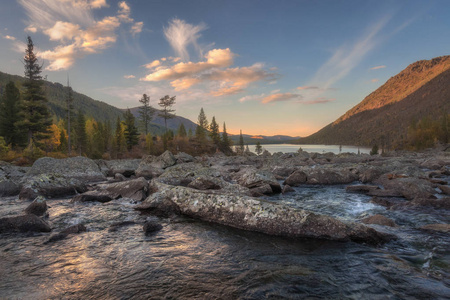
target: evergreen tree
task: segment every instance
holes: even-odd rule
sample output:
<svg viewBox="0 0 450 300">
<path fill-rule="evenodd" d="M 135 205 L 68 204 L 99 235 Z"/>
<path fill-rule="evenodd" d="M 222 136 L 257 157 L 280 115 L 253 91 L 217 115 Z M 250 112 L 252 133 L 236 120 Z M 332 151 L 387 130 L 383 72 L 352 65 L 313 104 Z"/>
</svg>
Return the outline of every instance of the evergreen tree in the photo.
<svg viewBox="0 0 450 300">
<path fill-rule="evenodd" d="M 24 63 L 25 67 L 25 74 L 26 80 L 23 85 L 25 90 L 21 104 L 20 114 L 22 119 L 17 122 L 17 125 L 25 130 L 28 135 L 28 144 L 32 146 L 32 141 L 38 142 L 40 140 L 45 138 L 48 132 L 47 130 L 52 123 L 51 117 L 47 105 L 47 100 L 44 93 L 42 76 L 40 75 L 42 67 L 39 65 L 38 60 L 34 52 L 34 46 L 31 37 L 27 36 L 27 47 L 25 51 Z"/>
<path fill-rule="evenodd" d="M 222 148 L 225 153 L 227 153 L 231 152 L 231 142 L 229 138 L 227 133 L 225 121 L 223 124 L 222 141 Z"/>
<path fill-rule="evenodd" d="M 239 145 L 238 149 L 241 154 L 244 152 L 244 141 L 242 133 L 242 130 L 240 130 L 239 144 L 237 145 Z"/>
<path fill-rule="evenodd" d="M 262 153 L 262 147 L 259 141 L 257 141 L 255 149 L 256 154 L 259 155 Z"/>
<path fill-rule="evenodd" d="M 70 85 L 68 79 L 67 86 L 67 93 L 66 104 L 67 124 L 67 132 L 68 134 L 67 145 L 68 154 L 70 157 L 71 153 L 71 146 L 72 148 L 71 141 L 71 134 L 72 130 L 71 126 L 73 114 L 73 91 Z"/>
<path fill-rule="evenodd" d="M 120 117 L 117 117 L 116 127 L 115 132 L 114 138 L 115 150 L 117 154 L 122 152 L 125 145 L 124 132 L 123 134 L 121 119 L 120 121 Z"/>
<path fill-rule="evenodd" d="M 76 146 L 80 155 L 82 155 L 87 149 L 87 140 L 88 140 L 86 128 L 86 122 L 84 114 L 80 111 L 78 111 L 77 118 L 75 126 L 76 140 Z"/>
<path fill-rule="evenodd" d="M 60 143 L 58 147 L 58 150 L 61 151 L 65 151 L 67 148 L 68 144 L 65 132 L 64 133 L 64 129 L 61 129 L 60 132 L 60 139 L 59 137 Z"/>
<path fill-rule="evenodd" d="M 206 136 L 207 132 L 208 124 L 207 118 L 204 112 L 203 108 L 201 108 L 198 118 L 198 120 L 195 134 L 197 139 L 202 142 L 205 142 L 206 140 Z"/>
<path fill-rule="evenodd" d="M 16 126 L 15 122 L 17 122 L 19 118 L 19 110 L 20 92 L 12 81 L 11 81 L 6 85 L 2 101 L 0 103 L 0 136 L 3 136 L 6 144 L 14 146 L 20 145 L 24 145 L 25 141 L 25 137 L 22 131 Z"/>
<path fill-rule="evenodd" d="M 211 139 L 216 146 L 220 146 L 221 141 L 220 139 L 219 126 L 216 122 L 214 115 L 213 117 L 210 126 L 210 131 L 209 136 L 210 134 Z"/>
<path fill-rule="evenodd" d="M 193 133 L 191 128 L 189 128 L 188 133 L 188 138 L 192 138 L 193 137 Z"/>
<path fill-rule="evenodd" d="M 167 119 L 170 119 L 175 118 L 175 114 L 171 114 L 176 111 L 171 107 L 175 104 L 176 96 L 171 97 L 167 95 L 160 99 L 158 105 L 162 107 L 162 109 L 158 114 L 158 116 L 164 118 L 165 124 L 165 130 L 167 133 Z"/>
<path fill-rule="evenodd" d="M 139 136 L 138 131 L 135 125 L 135 118 L 133 114 L 131 113 L 130 109 L 126 109 L 128 110 L 124 113 L 124 121 L 125 129 L 124 134 L 127 147 L 128 150 L 132 150 L 130 149 L 135 145 L 137 145 L 139 140 Z"/>
<path fill-rule="evenodd" d="M 138 101 L 143 104 L 142 105 L 139 109 L 140 122 L 144 130 L 145 135 L 149 134 L 148 133 L 148 129 L 153 116 L 154 111 L 152 107 L 150 105 L 150 97 L 143 93 L 143 97 Z"/>
<path fill-rule="evenodd" d="M 186 137 L 187 135 L 185 127 L 183 123 L 180 123 L 180 125 L 178 129 L 178 136 L 182 137 Z"/>
</svg>

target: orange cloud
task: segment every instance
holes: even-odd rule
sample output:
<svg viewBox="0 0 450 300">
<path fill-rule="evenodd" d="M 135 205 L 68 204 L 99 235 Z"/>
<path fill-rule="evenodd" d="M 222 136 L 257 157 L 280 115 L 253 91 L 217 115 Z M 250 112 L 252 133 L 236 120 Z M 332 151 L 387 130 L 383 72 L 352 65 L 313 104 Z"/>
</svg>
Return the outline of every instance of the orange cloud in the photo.
<svg viewBox="0 0 450 300">
<path fill-rule="evenodd" d="M 381 66 L 376 66 L 369 69 L 371 70 L 375 70 L 385 68 L 387 67 L 384 65 L 379 65 Z"/>
<path fill-rule="evenodd" d="M 303 97 L 302 96 L 298 94 L 288 93 L 276 93 L 278 94 L 274 94 L 264 97 L 261 102 L 264 104 L 275 102 L 289 101 L 292 100 L 300 99 Z"/>
</svg>

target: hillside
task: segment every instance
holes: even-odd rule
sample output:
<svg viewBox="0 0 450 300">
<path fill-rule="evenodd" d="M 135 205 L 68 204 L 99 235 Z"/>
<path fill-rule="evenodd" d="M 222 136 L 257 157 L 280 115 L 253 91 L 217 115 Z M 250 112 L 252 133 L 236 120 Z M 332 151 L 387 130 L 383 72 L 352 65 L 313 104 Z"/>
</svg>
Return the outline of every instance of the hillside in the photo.
<svg viewBox="0 0 450 300">
<path fill-rule="evenodd" d="M 260 142 L 260 144 L 274 144 L 291 143 L 300 137 L 294 137 L 282 135 L 268 136 L 257 135 L 257 136 L 243 134 L 244 144 L 249 145 L 253 145 L 257 143 L 258 142 Z M 232 140 L 235 145 L 239 143 L 239 135 L 233 135 L 229 134 L 230 139 Z"/>
<path fill-rule="evenodd" d="M 415 62 L 395 76 L 391 78 L 383 85 L 342 116 L 316 133 L 304 138 L 298 139 L 301 144 L 336 144 L 370 146 L 377 144 L 394 145 L 407 136 L 408 125 L 427 116 L 436 119 L 445 113 L 450 113 L 450 56 L 444 56 L 433 59 Z"/>
</svg>

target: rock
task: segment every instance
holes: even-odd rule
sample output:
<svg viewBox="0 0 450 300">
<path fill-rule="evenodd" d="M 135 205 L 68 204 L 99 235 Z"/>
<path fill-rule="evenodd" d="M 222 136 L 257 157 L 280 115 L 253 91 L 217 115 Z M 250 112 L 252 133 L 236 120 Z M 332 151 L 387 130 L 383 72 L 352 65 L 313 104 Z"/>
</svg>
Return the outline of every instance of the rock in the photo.
<svg viewBox="0 0 450 300">
<path fill-rule="evenodd" d="M 372 203 L 383 206 L 387 208 L 389 208 L 395 204 L 393 203 L 387 199 L 383 198 L 374 197 L 369 201 Z"/>
<path fill-rule="evenodd" d="M 295 172 L 295 168 L 291 167 L 275 166 L 277 167 L 273 168 L 272 173 L 276 176 L 284 177 L 285 178 L 289 176 L 294 172 Z"/>
<path fill-rule="evenodd" d="M 366 194 L 370 192 L 371 191 L 379 189 L 379 187 L 378 186 L 370 185 L 349 185 L 351 186 L 346 186 L 346 192 L 357 193 L 361 193 Z"/>
<path fill-rule="evenodd" d="M 109 169 L 109 173 L 108 174 L 109 176 L 113 176 L 118 173 L 121 174 L 126 177 L 129 177 L 136 174 L 135 173 L 136 169 L 139 167 L 141 160 L 139 159 L 122 159 L 118 160 L 114 160 L 106 161 L 105 162 Z"/>
<path fill-rule="evenodd" d="M 341 184 L 347 184 L 356 181 L 360 177 L 349 170 L 344 168 L 321 168 L 319 169 L 312 169 L 307 175 L 307 184 L 320 184 L 324 185 Z"/>
<path fill-rule="evenodd" d="M 32 177 L 45 174 L 72 179 L 77 179 L 83 182 L 94 182 L 107 180 L 101 171 L 98 165 L 91 159 L 84 157 L 72 157 L 64 159 L 56 159 L 47 157 L 37 159 L 29 171 L 28 170 L 27 176 Z"/>
<path fill-rule="evenodd" d="M 133 221 L 120 221 L 122 222 L 118 222 L 111 224 L 108 230 L 109 232 L 113 232 L 117 231 L 120 227 L 132 225 L 137 224 Z"/>
<path fill-rule="evenodd" d="M 194 162 L 195 160 L 196 159 L 192 156 L 188 154 L 183 152 L 179 152 L 178 154 L 174 156 L 176 160 L 176 163 L 180 164 L 181 163 Z"/>
<path fill-rule="evenodd" d="M 65 229 L 59 233 L 52 235 L 44 244 L 61 240 L 66 238 L 68 235 L 73 234 L 77 234 L 82 232 L 86 232 L 86 227 L 82 224 L 76 224 Z"/>
<path fill-rule="evenodd" d="M 373 189 L 368 192 L 367 195 L 378 197 L 403 197 L 403 195 L 400 191 L 394 190 L 377 189 Z"/>
<path fill-rule="evenodd" d="M 286 184 L 286 186 L 285 184 L 282 191 L 282 195 L 283 194 L 290 192 L 294 192 L 295 191 L 291 186 Z"/>
<path fill-rule="evenodd" d="M 47 210 L 47 205 L 44 197 L 40 196 L 39 196 L 25 209 L 25 213 L 28 214 L 33 214 L 37 216 L 43 216 Z"/>
<path fill-rule="evenodd" d="M 373 224 L 392 227 L 397 227 L 397 224 L 392 220 L 382 215 L 376 214 L 377 215 L 370 216 L 361 220 L 362 223 L 367 224 Z"/>
<path fill-rule="evenodd" d="M 0 161 L 0 197 L 5 196 L 14 196 L 19 194 L 22 184 L 22 179 L 28 170 L 29 168 L 20 167 L 12 165 L 6 162 Z"/>
<path fill-rule="evenodd" d="M 311 212 L 277 204 L 267 201 L 231 193 L 216 193 L 209 191 L 201 191 L 178 186 L 171 186 L 156 182 L 159 192 L 150 196 L 145 202 L 149 202 L 153 204 L 171 202 L 177 206 L 180 212 L 185 215 L 206 221 L 252 231 L 256 231 L 272 235 L 291 237 L 306 237 L 345 241 L 351 240 L 361 242 L 376 244 L 386 241 L 387 237 L 373 229 L 360 224 L 352 223 L 345 223 L 329 216 L 319 215 Z"/>
<path fill-rule="evenodd" d="M 282 189 L 280 185 L 274 176 L 271 172 L 262 170 L 257 170 L 252 168 L 248 168 L 236 174 L 235 178 L 236 178 L 239 184 L 250 189 L 257 188 L 255 187 L 260 187 L 266 184 L 270 185 L 271 189 L 272 189 L 272 193 L 280 193 Z"/>
<path fill-rule="evenodd" d="M 155 192 L 140 204 L 134 207 L 137 210 L 150 211 L 156 215 L 160 216 L 167 217 L 174 215 L 178 215 L 182 213 L 181 212 L 177 204 L 176 204 L 164 195 L 159 192 Z"/>
<path fill-rule="evenodd" d="M 450 209 L 450 198 L 448 197 L 446 198 L 439 199 L 423 198 L 416 198 L 410 202 L 409 201 L 408 205 L 413 206 L 425 206 L 432 207 L 438 209 Z"/>
<path fill-rule="evenodd" d="M 263 185 L 253 188 L 250 189 L 251 196 L 255 197 L 259 197 L 265 195 L 269 195 L 273 194 L 273 192 L 272 187 L 268 184 L 263 184 Z"/>
<path fill-rule="evenodd" d="M 147 181 L 142 177 L 130 180 L 122 182 L 114 183 L 99 185 L 100 190 L 108 193 L 114 199 L 122 197 L 130 198 L 135 200 L 140 201 L 144 200 L 147 196 L 149 189 L 149 185 Z"/>
<path fill-rule="evenodd" d="M 162 229 L 163 228 L 162 225 L 156 222 L 157 221 L 146 221 L 143 226 L 143 230 L 145 233 L 146 234 L 150 234 L 158 231 Z"/>
<path fill-rule="evenodd" d="M 450 187 L 446 185 L 439 185 L 439 189 L 441 190 L 443 194 L 450 195 Z"/>
<path fill-rule="evenodd" d="M 114 195 L 107 191 L 103 190 L 95 190 L 93 191 L 89 191 L 82 194 L 76 196 L 72 198 L 71 202 L 91 202 L 95 201 L 99 202 L 104 203 L 108 202 L 119 197 L 119 195 L 115 194 L 115 198 Z"/>
<path fill-rule="evenodd" d="M 429 224 L 423 226 L 419 228 L 425 230 L 429 230 L 436 231 L 446 233 L 450 233 L 450 224 Z"/>
<path fill-rule="evenodd" d="M 362 183 L 369 183 L 373 182 L 381 176 L 384 172 L 381 168 L 377 167 L 370 167 L 370 168 L 365 170 L 360 174 L 359 179 Z"/>
<path fill-rule="evenodd" d="M 126 179 L 126 178 L 123 174 L 119 173 L 115 173 L 117 174 L 114 174 L 114 179 L 117 181 L 125 181 Z"/>
<path fill-rule="evenodd" d="M 26 214 L 28 215 L 23 215 L 12 217 L 0 218 L 0 233 L 13 232 L 17 231 L 24 232 L 50 232 L 51 230 L 50 225 L 37 216 L 33 214 Z"/>
<path fill-rule="evenodd" d="M 193 188 L 199 190 L 214 190 L 221 189 L 220 185 L 217 181 L 218 179 L 210 177 L 202 176 L 196 178 L 187 185 L 187 187 Z"/>
<path fill-rule="evenodd" d="M 286 185 L 294 186 L 298 186 L 302 184 L 305 184 L 307 180 L 307 176 L 303 171 L 299 170 L 298 170 L 289 175 L 289 176 L 284 182 L 283 184 Z"/>
<path fill-rule="evenodd" d="M 36 175 L 27 179 L 22 188 L 19 194 L 19 199 L 24 200 L 33 200 L 39 196 L 43 196 L 48 198 L 52 198 L 75 194 L 85 192 L 87 188 L 84 182 L 76 178 L 70 178 L 62 176 L 51 174 L 43 174 L 39 175 Z"/>
</svg>

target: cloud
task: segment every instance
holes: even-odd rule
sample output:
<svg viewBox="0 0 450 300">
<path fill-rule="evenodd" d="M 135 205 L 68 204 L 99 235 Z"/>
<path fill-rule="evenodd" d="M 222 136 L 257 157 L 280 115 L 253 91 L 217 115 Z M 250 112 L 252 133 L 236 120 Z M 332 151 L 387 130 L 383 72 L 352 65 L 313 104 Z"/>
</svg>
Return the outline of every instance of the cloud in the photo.
<svg viewBox="0 0 450 300">
<path fill-rule="evenodd" d="M 371 70 L 375 70 L 385 68 L 387 67 L 384 65 L 379 65 L 381 66 L 376 66 L 369 69 Z"/>
<path fill-rule="evenodd" d="M 370 81 L 373 83 L 377 82 L 380 80 L 376 78 L 375 78 Z"/>
<path fill-rule="evenodd" d="M 139 33 L 142 32 L 143 24 L 143 22 L 137 22 L 132 26 L 131 31 L 132 35 L 134 36 Z"/>
<path fill-rule="evenodd" d="M 313 100 L 306 100 L 301 102 L 301 103 L 306 104 L 322 104 L 336 101 L 336 98 L 329 98 L 323 97 L 319 97 Z"/>
<path fill-rule="evenodd" d="M 281 102 L 285 101 L 298 100 L 302 99 L 302 96 L 298 94 L 288 93 L 276 93 L 278 94 L 273 94 L 265 97 L 260 101 L 264 104 L 275 102 Z"/>
<path fill-rule="evenodd" d="M 320 88 L 316 86 L 315 86 L 301 86 L 296 88 L 299 90 L 316 90 Z"/>
<path fill-rule="evenodd" d="M 175 89 L 175 91 L 178 91 L 186 89 L 192 86 L 201 82 L 201 80 L 197 78 L 184 78 L 182 79 L 178 79 L 171 82 L 172 87 L 176 88 Z"/>
<path fill-rule="evenodd" d="M 187 48 L 189 45 L 193 45 L 196 50 L 201 54 L 201 50 L 197 42 L 197 41 L 200 36 L 200 32 L 206 29 L 206 25 L 202 23 L 198 25 L 189 24 L 182 20 L 178 19 L 174 19 L 169 22 L 169 26 L 166 28 L 164 28 L 164 34 L 171 46 L 177 54 L 184 61 L 189 61 L 190 57 Z"/>
<path fill-rule="evenodd" d="M 116 31 L 123 23 L 135 22 L 130 16 L 131 10 L 127 3 L 123 1 L 118 4 L 117 16 L 106 16 L 102 19 L 98 20 L 94 18 L 93 10 L 102 8 L 108 6 L 105 0 L 18 0 L 25 10 L 28 17 L 28 25 L 25 30 L 31 32 L 41 31 L 49 37 L 49 40 L 60 43 L 52 49 L 38 53 L 39 56 L 50 61 L 47 70 L 55 71 L 69 68 L 74 64 L 75 60 L 89 54 L 98 53 L 114 44 L 117 40 Z M 137 22 L 132 26 L 131 31 L 136 33 L 143 28 L 143 22 Z"/>
<path fill-rule="evenodd" d="M 248 95 L 243 97 L 238 100 L 241 102 L 246 102 L 250 101 L 259 100 L 266 96 L 267 95 L 263 93 L 259 95 Z"/>
<path fill-rule="evenodd" d="M 150 63 L 143 66 L 147 67 L 145 68 L 151 69 L 157 67 L 161 65 L 161 61 L 159 60 L 155 60 Z M 165 57 L 164 60 L 166 60 Z"/>
<path fill-rule="evenodd" d="M 380 32 L 386 25 L 391 18 L 388 16 L 383 18 L 378 22 L 366 30 L 364 34 L 352 44 L 348 46 L 345 44 L 336 49 L 334 53 L 329 60 L 322 65 L 315 74 L 311 81 L 314 85 L 318 85 L 324 88 L 328 88 L 344 77 L 356 66 L 357 66 L 368 53 L 382 41 L 378 36 Z"/>
<path fill-rule="evenodd" d="M 133 75 L 124 75 L 124 78 L 127 79 L 132 79 L 136 77 Z"/>
<path fill-rule="evenodd" d="M 15 41 L 17 39 L 14 37 L 9 35 L 6 35 L 2 37 L 9 40 Z"/>
</svg>

